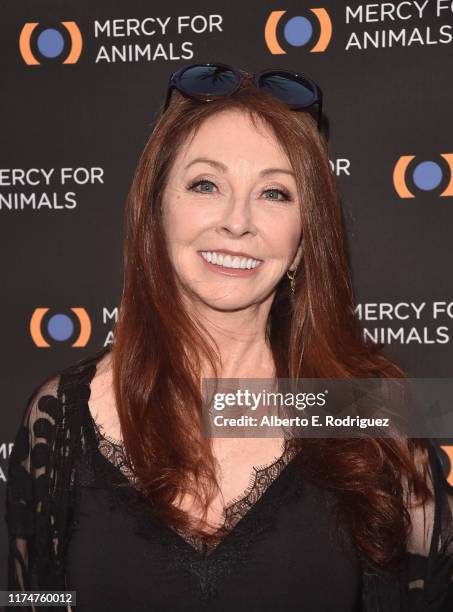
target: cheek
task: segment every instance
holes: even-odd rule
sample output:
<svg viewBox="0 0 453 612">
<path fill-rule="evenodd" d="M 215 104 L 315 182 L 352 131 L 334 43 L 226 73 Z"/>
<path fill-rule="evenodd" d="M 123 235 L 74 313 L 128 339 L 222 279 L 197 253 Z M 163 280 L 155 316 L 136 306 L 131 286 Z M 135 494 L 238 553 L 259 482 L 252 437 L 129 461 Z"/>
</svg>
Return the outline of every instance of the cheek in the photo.
<svg viewBox="0 0 453 612">
<path fill-rule="evenodd" d="M 173 205 L 167 208 L 165 212 L 164 223 L 165 233 L 173 251 L 190 247 L 195 248 L 195 244 L 198 238 L 209 225 L 209 218 L 203 210 L 195 207 L 184 206 L 184 201 L 180 200 Z"/>
<path fill-rule="evenodd" d="M 268 243 L 271 247 L 273 252 L 281 257 L 285 257 L 293 253 L 294 250 L 298 247 L 301 236 L 301 231 L 300 224 L 294 220 L 288 223 L 275 223 L 271 231 L 268 232 Z"/>
</svg>

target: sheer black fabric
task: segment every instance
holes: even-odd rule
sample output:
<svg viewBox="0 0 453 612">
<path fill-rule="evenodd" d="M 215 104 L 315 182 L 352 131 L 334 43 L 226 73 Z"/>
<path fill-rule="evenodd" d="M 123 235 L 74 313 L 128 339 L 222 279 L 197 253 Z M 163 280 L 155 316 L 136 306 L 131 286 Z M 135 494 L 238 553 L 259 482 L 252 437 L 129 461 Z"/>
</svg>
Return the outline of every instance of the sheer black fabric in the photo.
<svg viewBox="0 0 453 612">
<path fill-rule="evenodd" d="M 160 523 L 146 507 L 127 469 L 121 444 L 105 435 L 94 421 L 89 410 L 90 383 L 96 371 L 96 363 L 105 354 L 105 350 L 69 368 L 42 384 L 27 403 L 9 463 L 6 515 L 9 539 L 8 590 L 77 590 L 78 610 L 251 610 L 358 611 L 370 612 L 415 611 L 445 612 L 453 609 L 453 497 L 434 445 L 430 451 L 434 503 L 410 509 L 413 525 L 404 569 L 397 575 L 375 572 L 356 555 L 346 528 L 335 524 L 335 497 L 305 478 L 290 444 L 276 461 L 255 471 L 247 491 L 225 509 L 225 523 L 214 538 L 199 542 Z"/>
<path fill-rule="evenodd" d="M 101 609 L 106 591 L 110 593 L 109 609 L 121 611 L 128 606 L 135 610 L 179 611 L 228 610 L 301 610 L 301 591 L 305 609 L 345 611 L 360 610 L 360 568 L 353 556 L 349 559 L 337 543 L 333 529 L 334 500 L 322 491 L 310 487 L 297 477 L 296 463 L 285 454 L 268 467 L 258 470 L 247 494 L 228 508 L 227 519 L 220 542 L 195 540 L 166 527 L 150 517 L 148 509 L 120 472 L 100 455 L 90 441 L 92 452 L 87 452 L 79 466 L 76 488 L 79 495 L 67 561 L 68 585 L 78 591 L 81 611 Z M 103 449 L 112 458 L 121 460 L 122 448 L 100 438 Z M 301 553 L 311 560 L 309 567 L 293 563 Z M 323 587 L 326 570 L 331 575 L 329 592 Z M 317 519 L 316 527 L 306 528 L 307 522 L 312 523 L 315 515 Z M 320 557 L 317 552 L 320 546 L 326 556 Z M 105 486 L 115 481 L 117 488 Z M 98 543 L 100 534 L 103 544 L 101 550 Z M 87 435 L 92 436 L 87 424 Z"/>
</svg>

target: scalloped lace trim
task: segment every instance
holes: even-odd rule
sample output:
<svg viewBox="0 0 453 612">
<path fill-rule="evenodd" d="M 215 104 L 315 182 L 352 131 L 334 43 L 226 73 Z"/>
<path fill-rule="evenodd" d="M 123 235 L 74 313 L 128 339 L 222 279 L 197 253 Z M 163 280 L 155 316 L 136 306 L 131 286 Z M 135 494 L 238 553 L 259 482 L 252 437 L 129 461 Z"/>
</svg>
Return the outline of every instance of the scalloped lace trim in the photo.
<svg viewBox="0 0 453 612">
<path fill-rule="evenodd" d="M 223 514 L 224 518 L 222 524 L 215 531 L 200 538 L 194 536 L 181 530 L 175 530 L 182 538 L 197 550 L 205 554 L 212 552 L 225 538 L 258 501 L 269 487 L 278 477 L 286 466 L 298 453 L 292 439 L 284 441 L 281 454 L 270 463 L 252 467 L 248 485 L 243 492 L 234 498 L 224 507 Z M 115 466 L 127 479 L 132 487 L 134 484 L 134 478 L 125 456 L 124 445 L 122 441 L 111 437 L 106 434 L 102 426 L 96 422 L 90 412 L 90 419 L 95 431 L 99 450 L 106 460 Z"/>
</svg>

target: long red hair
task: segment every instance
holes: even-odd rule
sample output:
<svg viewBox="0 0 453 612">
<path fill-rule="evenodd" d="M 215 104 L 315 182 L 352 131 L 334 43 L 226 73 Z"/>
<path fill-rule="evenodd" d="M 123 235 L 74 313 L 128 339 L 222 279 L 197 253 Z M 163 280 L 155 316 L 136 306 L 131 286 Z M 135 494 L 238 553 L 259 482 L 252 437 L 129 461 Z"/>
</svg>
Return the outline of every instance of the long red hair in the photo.
<svg viewBox="0 0 453 612">
<path fill-rule="evenodd" d="M 355 313 L 340 197 L 329 162 L 328 145 L 309 113 L 292 111 L 247 81 L 235 95 L 203 104 L 174 93 L 168 110 L 157 121 L 138 162 L 124 212 L 124 283 L 112 348 L 113 384 L 126 453 L 137 484 L 153 510 L 166 524 L 200 535 L 199 526 L 174 504 L 184 492 L 192 495 L 206 512 L 217 488 L 214 463 L 209 441 L 201 436 L 201 406 L 200 381 L 201 365 L 206 359 L 217 373 L 218 350 L 206 329 L 187 315 L 177 288 L 163 230 L 160 208 L 168 174 L 178 150 L 207 117 L 226 109 L 238 109 L 269 127 L 284 147 L 294 171 L 301 205 L 303 245 L 303 259 L 297 270 L 295 295 L 292 301 L 286 276 L 278 283 L 268 322 L 267 335 L 279 378 L 343 378 L 404 377 L 404 373 L 383 354 L 383 346 L 366 342 Z M 377 567 L 389 567 L 398 562 L 404 553 L 409 523 L 403 480 L 421 500 L 430 497 L 423 478 L 427 464 L 427 450 L 422 439 L 304 439 L 300 441 L 307 472 L 338 494 L 338 511 L 348 524 L 357 550 Z M 416 468 L 415 454 L 420 455 L 421 474 Z"/>
</svg>

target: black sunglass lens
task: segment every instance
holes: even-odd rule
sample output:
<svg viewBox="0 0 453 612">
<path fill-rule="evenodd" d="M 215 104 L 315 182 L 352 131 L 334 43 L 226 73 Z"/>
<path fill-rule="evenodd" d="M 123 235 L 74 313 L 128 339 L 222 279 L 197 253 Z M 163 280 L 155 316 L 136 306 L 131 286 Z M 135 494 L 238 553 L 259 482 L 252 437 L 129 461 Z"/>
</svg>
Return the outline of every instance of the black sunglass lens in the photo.
<svg viewBox="0 0 453 612">
<path fill-rule="evenodd" d="M 215 66 L 206 66 L 201 65 L 189 67 L 183 72 L 179 78 L 179 86 L 186 92 L 192 95 L 222 96 L 231 93 L 237 85 L 237 75 L 230 69 L 225 67 Z"/>
<path fill-rule="evenodd" d="M 262 75 L 259 80 L 259 87 L 290 106 L 297 107 L 308 107 L 316 101 L 317 95 L 314 86 L 308 81 L 300 77 L 278 73 L 275 73 Z"/>
</svg>

